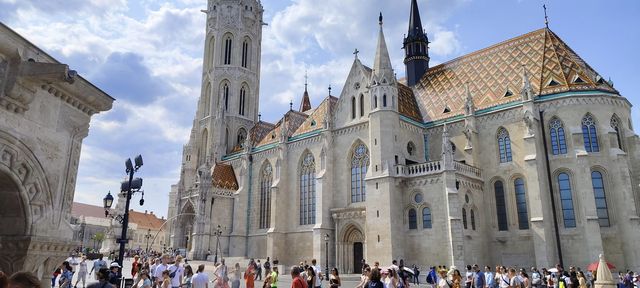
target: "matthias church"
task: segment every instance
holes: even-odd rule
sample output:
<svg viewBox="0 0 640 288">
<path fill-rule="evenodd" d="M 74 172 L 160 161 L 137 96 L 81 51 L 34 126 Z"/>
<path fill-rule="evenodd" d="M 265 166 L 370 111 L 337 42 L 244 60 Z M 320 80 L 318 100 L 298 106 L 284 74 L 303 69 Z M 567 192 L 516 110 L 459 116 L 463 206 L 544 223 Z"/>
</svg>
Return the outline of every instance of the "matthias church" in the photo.
<svg viewBox="0 0 640 288">
<path fill-rule="evenodd" d="M 213 253 L 226 257 L 276 259 L 286 266 L 314 258 L 323 263 L 328 252 L 329 265 L 344 273 L 360 273 L 362 259 L 384 263 L 403 258 L 406 263 L 462 266 L 469 263 L 548 267 L 562 260 L 567 265 L 585 267 L 602 253 L 619 268 L 640 269 L 640 190 L 640 155 L 636 153 L 639 140 L 632 127 L 630 102 L 547 26 L 438 65 L 430 65 L 428 34 L 424 33 L 417 0 L 412 0 L 405 40 L 390 46 L 403 45 L 406 78 L 396 79 L 385 39 L 382 14 L 370 27 L 378 30 L 374 63 L 362 63 L 356 56 L 339 95 L 329 95 L 313 106 L 305 88 L 299 109 L 290 109 L 275 124 L 260 119 L 259 97 L 263 8 L 259 0 L 208 0 L 207 17 L 201 94 L 188 143 L 184 145 L 180 181 L 171 188 L 169 219 L 176 218 L 169 232 L 173 248 L 186 248 L 191 259 L 202 259 Z"/>
</svg>

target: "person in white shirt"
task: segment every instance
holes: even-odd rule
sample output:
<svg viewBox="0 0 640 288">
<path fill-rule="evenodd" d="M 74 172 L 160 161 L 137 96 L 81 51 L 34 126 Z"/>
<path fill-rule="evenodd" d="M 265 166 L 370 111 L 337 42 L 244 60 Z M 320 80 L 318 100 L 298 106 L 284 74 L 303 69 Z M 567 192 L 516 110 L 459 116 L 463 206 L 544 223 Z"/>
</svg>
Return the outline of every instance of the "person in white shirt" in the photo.
<svg viewBox="0 0 640 288">
<path fill-rule="evenodd" d="M 508 277 L 510 278 L 509 283 L 509 288 L 520 288 L 522 281 L 521 283 L 520 276 L 519 278 L 516 274 L 516 270 L 514 268 L 510 268 L 509 271 Z"/>
<path fill-rule="evenodd" d="M 316 259 L 312 259 L 312 266 L 316 275 L 316 279 L 314 284 L 314 288 L 315 286 L 317 288 L 322 286 L 322 282 L 323 278 L 322 268 L 316 263 Z M 313 287 L 308 287 L 311 288 Z"/>
<path fill-rule="evenodd" d="M 156 286 L 158 287 L 162 284 L 163 278 L 163 277 L 162 273 L 167 270 L 168 270 L 169 266 L 168 264 L 169 262 L 170 256 L 167 254 L 163 254 L 161 258 L 162 263 L 156 266 L 154 271 L 153 274 L 155 278 Z"/>
<path fill-rule="evenodd" d="M 498 286 L 501 288 L 506 288 L 510 286 L 510 278 L 507 272 L 505 267 L 504 266 L 500 268 L 500 274 L 498 277 L 497 281 L 499 281 Z M 514 274 L 515 276 L 515 271 Z"/>
<path fill-rule="evenodd" d="M 209 279 L 208 275 L 204 272 L 205 266 L 206 265 L 202 264 L 198 266 L 197 272 L 193 277 L 191 281 L 192 285 L 192 288 L 208 288 Z"/>
<path fill-rule="evenodd" d="M 493 273 L 491 271 L 491 267 L 489 266 L 485 266 L 485 273 L 484 271 L 485 279 L 485 288 L 494 288 L 495 286 L 495 277 Z"/>
<path fill-rule="evenodd" d="M 181 265 L 183 257 L 180 255 L 178 255 L 175 260 L 175 262 L 173 265 L 169 266 L 168 270 L 170 271 L 170 278 L 172 273 L 173 275 L 174 271 L 175 273 L 171 279 L 171 287 L 174 288 L 180 288 L 184 274 L 184 267 Z"/>
</svg>

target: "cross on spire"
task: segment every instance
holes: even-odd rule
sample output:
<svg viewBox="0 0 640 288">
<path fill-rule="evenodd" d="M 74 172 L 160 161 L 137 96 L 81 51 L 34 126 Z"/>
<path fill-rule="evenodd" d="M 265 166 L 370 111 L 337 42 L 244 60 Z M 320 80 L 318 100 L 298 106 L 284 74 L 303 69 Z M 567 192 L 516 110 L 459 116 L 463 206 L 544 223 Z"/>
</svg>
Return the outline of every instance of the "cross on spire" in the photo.
<svg viewBox="0 0 640 288">
<path fill-rule="evenodd" d="M 307 71 L 305 68 L 305 77 L 304 75 L 305 81 L 305 85 L 304 83 L 305 87 L 305 91 L 307 91 L 308 78 Z"/>
<path fill-rule="evenodd" d="M 330 84 L 328 87 L 329 96 L 331 96 L 331 89 L 332 89 Z"/>
<path fill-rule="evenodd" d="M 261 119 L 261 113 L 259 112 L 258 117 L 260 119 L 258 119 L 260 123 Z"/>
<path fill-rule="evenodd" d="M 358 59 L 358 53 L 360 52 L 356 47 L 353 53 L 355 55 L 355 59 Z"/>
<path fill-rule="evenodd" d="M 548 23 L 549 24 L 547 12 L 546 4 L 543 4 L 544 15 L 545 19 L 545 25 L 547 29 L 549 27 Z"/>
<path fill-rule="evenodd" d="M 292 110 L 293 101 L 291 99 L 289 105 L 290 106 L 290 110 Z"/>
</svg>

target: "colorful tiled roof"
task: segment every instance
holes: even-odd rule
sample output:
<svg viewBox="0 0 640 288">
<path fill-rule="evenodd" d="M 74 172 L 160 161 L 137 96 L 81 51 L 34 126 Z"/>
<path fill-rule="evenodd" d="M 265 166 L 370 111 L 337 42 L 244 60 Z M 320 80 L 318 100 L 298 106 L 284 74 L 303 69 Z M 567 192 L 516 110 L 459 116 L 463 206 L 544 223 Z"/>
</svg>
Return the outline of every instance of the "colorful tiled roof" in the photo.
<svg viewBox="0 0 640 288">
<path fill-rule="evenodd" d="M 467 82 L 477 109 L 481 109 L 521 100 L 522 78 L 523 65 L 528 72 L 534 91 L 538 96 L 568 91 L 599 90 L 616 93 L 618 92 L 606 82 L 565 43 L 557 35 L 546 27 L 517 37 L 430 68 L 415 87 L 417 102 L 421 106 L 425 122 L 447 118 L 464 113 L 464 104 L 466 97 L 464 85 Z M 449 112 L 444 114 L 446 108 Z"/>
<path fill-rule="evenodd" d="M 401 83 L 398 83 L 398 91 L 399 95 L 398 99 L 399 107 L 398 106 L 400 114 L 410 118 L 419 122 L 422 122 L 422 118 L 419 106 L 415 98 L 413 90 L 407 86 Z"/>
<path fill-rule="evenodd" d="M 275 124 L 270 123 L 262 121 L 260 121 L 254 125 L 249 132 L 251 141 L 254 145 L 264 138 L 267 134 L 275 128 Z"/>
<path fill-rule="evenodd" d="M 325 98 L 321 104 L 311 112 L 310 116 L 309 116 L 291 136 L 295 136 L 314 131 L 319 130 L 324 128 L 323 123 L 329 109 L 329 103 L 331 103 L 331 110 L 334 111 L 337 104 L 338 98 L 331 96 Z"/>
<path fill-rule="evenodd" d="M 289 110 L 280 121 L 276 124 L 274 129 L 266 134 L 264 138 L 255 146 L 259 146 L 277 142 L 282 133 L 282 127 L 283 121 L 286 121 L 286 128 L 287 126 L 286 136 L 287 138 L 291 136 L 309 116 L 305 113 L 293 110 Z"/>
<path fill-rule="evenodd" d="M 231 190 L 235 191 L 239 188 L 232 165 L 221 163 L 216 163 L 213 168 L 212 175 L 212 185 L 217 188 Z"/>
</svg>

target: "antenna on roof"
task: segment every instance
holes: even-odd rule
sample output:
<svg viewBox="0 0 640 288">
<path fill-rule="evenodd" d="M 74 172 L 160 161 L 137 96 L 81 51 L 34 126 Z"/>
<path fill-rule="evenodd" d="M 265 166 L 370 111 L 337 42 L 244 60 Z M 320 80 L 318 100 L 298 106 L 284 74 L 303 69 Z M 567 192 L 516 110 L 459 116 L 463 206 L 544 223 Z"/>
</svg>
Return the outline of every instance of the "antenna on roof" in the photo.
<svg viewBox="0 0 640 288">
<path fill-rule="evenodd" d="M 547 12 L 546 4 L 543 4 L 544 13 L 545 17 L 545 24 L 546 28 L 550 28 L 549 27 L 548 23 L 549 24 Z"/>
</svg>

